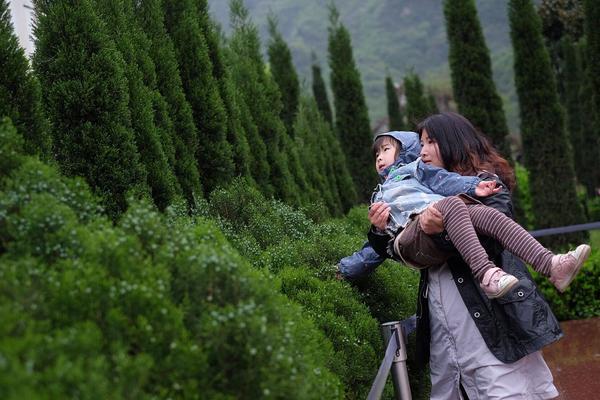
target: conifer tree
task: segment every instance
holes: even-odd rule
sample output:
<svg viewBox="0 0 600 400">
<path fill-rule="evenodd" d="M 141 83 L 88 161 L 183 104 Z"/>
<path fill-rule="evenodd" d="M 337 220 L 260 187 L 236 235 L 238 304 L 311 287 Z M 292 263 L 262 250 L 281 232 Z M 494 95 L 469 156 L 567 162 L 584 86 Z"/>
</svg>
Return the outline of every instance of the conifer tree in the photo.
<svg viewBox="0 0 600 400">
<path fill-rule="evenodd" d="M 385 80 L 386 84 L 387 107 L 389 122 L 389 131 L 395 131 L 404 130 L 404 126 L 402 113 L 395 86 L 393 82 L 391 77 L 388 75 Z"/>
<path fill-rule="evenodd" d="M 530 0 L 509 0 L 509 16 L 514 53 L 516 87 L 519 101 L 525 165 L 530 174 L 530 187 L 536 228 L 544 228 L 582 223 L 584 219 L 582 210 L 576 195 L 573 162 L 565 131 L 563 111 L 559 103 L 555 81 L 550 63 L 549 55 L 543 43 L 541 32 L 541 22 Z M 577 241 L 585 235 L 576 235 L 552 236 L 548 243 L 559 245 Z"/>
<path fill-rule="evenodd" d="M 582 72 L 581 61 L 576 48 L 569 38 L 566 35 L 561 41 L 565 67 L 564 74 L 564 102 L 566 114 L 566 125 L 569 139 L 573 152 L 574 167 L 578 181 L 585 185 L 585 179 L 586 165 L 583 163 L 585 150 L 582 135 L 582 108 L 580 98 L 580 84 L 583 84 L 584 77 Z"/>
<path fill-rule="evenodd" d="M 289 48 L 278 29 L 276 17 L 271 13 L 268 17 L 268 26 L 270 37 L 270 41 L 268 47 L 268 53 L 271 73 L 279 89 L 283 105 L 281 113 L 281 117 L 287 129 L 289 135 L 293 135 L 293 131 L 292 127 L 298 107 L 300 87 L 298 77 L 292 61 L 291 53 Z"/>
<path fill-rule="evenodd" d="M 424 91 L 423 85 L 418 75 L 413 72 L 409 72 L 404 78 L 404 86 L 407 105 L 406 106 L 407 123 L 408 129 L 414 129 L 419 122 L 429 114 L 430 108 L 429 103 Z"/>
<path fill-rule="evenodd" d="M 247 10 L 241 0 L 231 0 L 230 5 L 233 33 L 230 39 L 231 56 L 235 57 L 233 75 L 236 85 L 241 92 L 248 111 L 247 118 L 251 118 L 266 147 L 266 159 L 270 167 L 270 182 L 275 191 L 275 195 L 282 200 L 290 204 L 301 204 L 299 189 L 287 164 L 285 128 L 279 116 L 281 106 L 278 89 L 271 77 L 266 74 L 264 62 L 260 50 L 260 44 L 257 29 L 249 19 Z"/>
<path fill-rule="evenodd" d="M 145 0 L 136 3 L 136 14 L 142 28 L 148 37 L 150 45 L 148 49 L 151 58 L 154 63 L 157 77 L 156 82 L 157 88 L 166 103 L 168 114 L 172 122 L 173 130 L 170 135 L 173 142 L 175 156 L 174 160 L 175 174 L 182 191 L 189 205 L 193 205 L 196 198 L 202 197 L 202 189 L 198 167 L 195 157 L 198 144 L 197 132 L 190 105 L 185 97 L 174 46 L 164 26 L 164 15 L 161 4 L 161 0 Z M 154 105 L 157 109 L 161 106 L 161 102 L 158 98 Z M 166 121 L 168 127 L 168 121 L 163 119 L 163 125 Z"/>
<path fill-rule="evenodd" d="M 595 166 L 600 156 L 598 153 L 599 144 L 593 142 L 598 133 L 596 119 L 592 85 L 590 77 L 590 70 L 588 58 L 589 54 L 586 49 L 587 45 L 587 41 L 585 37 L 577 44 L 577 52 L 578 58 L 581 63 L 581 79 L 578 86 L 578 98 L 581 109 L 580 129 L 581 147 L 575 148 L 576 144 L 574 144 L 575 155 L 579 155 L 581 158 L 577 160 L 575 166 L 580 166 L 580 169 L 576 169 L 579 181 L 583 184 L 589 196 L 594 196 L 597 187 L 598 170 Z"/>
<path fill-rule="evenodd" d="M 593 120 L 596 127 L 594 135 L 585 139 L 588 139 L 595 155 L 596 159 L 600 158 L 600 132 L 597 127 L 600 123 L 600 27 L 598 23 L 600 20 L 600 5 L 597 1 L 583 0 L 584 6 L 584 28 L 587 41 L 586 48 L 587 66 L 588 70 L 587 75 L 587 79 L 589 79 L 592 92 L 593 108 Z M 600 172 L 598 168 L 594 168 L 593 181 L 592 183 L 596 189 L 600 187 Z"/>
<path fill-rule="evenodd" d="M 312 85 L 313 95 L 320 113 L 327 122 L 333 126 L 333 120 L 331 108 L 329 101 L 325 84 L 321 72 L 321 68 L 316 59 L 316 55 L 312 52 Z"/>
<path fill-rule="evenodd" d="M 208 23 L 198 18 L 199 14 L 194 0 L 163 1 L 165 13 L 165 26 L 174 43 L 184 91 L 191 106 L 198 135 L 198 149 L 196 153 L 202 183 L 206 192 L 210 193 L 216 186 L 226 183 L 233 177 L 233 158 L 231 144 L 227 142 L 227 113 L 220 94 L 218 85 L 213 75 L 213 67 L 210 57 L 206 39 L 199 23 Z"/>
<path fill-rule="evenodd" d="M 11 118 L 13 124 L 17 130 L 25 139 L 25 149 L 29 154 L 38 153 L 44 158 L 51 158 L 51 139 L 48 126 L 42 109 L 41 94 L 39 82 L 32 72 L 24 51 L 20 46 L 17 37 L 14 32 L 7 0 L 0 0 L 0 118 L 7 116 Z"/>
<path fill-rule="evenodd" d="M 227 142 L 232 146 L 232 150 L 234 167 L 234 175 L 244 177 L 249 182 L 253 182 L 251 171 L 251 158 L 250 149 L 244 128 L 241 119 L 241 113 L 237 102 L 231 74 L 225 62 L 224 56 L 224 52 L 215 23 L 210 19 L 207 0 L 196 0 L 197 7 L 199 14 L 200 25 L 207 43 L 210 59 L 213 66 L 213 75 L 219 87 L 219 91 L 225 107 L 228 116 L 227 123 Z"/>
<path fill-rule="evenodd" d="M 356 187 L 359 201 L 368 201 L 376 179 L 369 150 L 372 143 L 372 137 L 367 107 L 365 102 L 360 75 L 354 60 L 350 35 L 348 31 L 339 19 L 339 14 L 335 6 L 330 4 L 330 24 L 328 30 L 328 50 L 331 75 L 331 83 L 334 100 L 335 116 L 335 129 L 346 155 L 347 166 Z"/>
<path fill-rule="evenodd" d="M 108 213 L 115 219 L 126 207 L 126 193 L 131 189 L 147 190 L 145 183 L 145 171 L 140 162 L 129 120 L 127 81 L 125 75 L 125 63 L 89 0 L 68 1 L 58 0 L 51 2 L 35 1 L 35 25 L 36 51 L 33 59 L 35 68 L 43 88 L 43 100 L 51 123 L 56 157 L 66 175 L 82 175 L 101 197 Z"/>
<path fill-rule="evenodd" d="M 479 20 L 474 0 L 444 0 L 444 10 L 449 48 L 449 59 L 454 97 L 457 103 L 459 112 L 467 118 L 478 128 L 490 138 L 494 144 L 506 157 L 510 157 L 510 151 L 506 138 L 508 134 L 508 129 L 501 99 L 497 92 L 492 76 L 492 71 L 490 58 Z"/>
<path fill-rule="evenodd" d="M 146 43 L 145 35 L 140 29 L 133 17 L 133 4 L 128 0 L 94 0 L 98 10 L 125 61 L 125 76 L 128 84 L 129 94 L 129 108 L 131 115 L 131 126 L 140 157 L 147 173 L 147 183 L 150 189 L 152 197 L 159 209 L 163 210 L 172 202 L 176 192 L 176 180 L 163 149 L 163 145 L 154 121 L 154 111 L 153 107 L 154 95 L 144 81 L 144 76 L 153 75 L 153 64 L 146 53 Z M 144 68 L 144 75 L 141 68 Z"/>
</svg>

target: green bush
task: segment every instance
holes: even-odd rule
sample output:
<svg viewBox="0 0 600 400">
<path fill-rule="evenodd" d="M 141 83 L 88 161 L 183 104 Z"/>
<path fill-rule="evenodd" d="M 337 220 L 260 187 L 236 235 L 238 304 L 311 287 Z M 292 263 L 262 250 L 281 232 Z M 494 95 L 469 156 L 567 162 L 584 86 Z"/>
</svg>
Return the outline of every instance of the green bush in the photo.
<svg viewBox="0 0 600 400">
<path fill-rule="evenodd" d="M 584 265 L 575 279 L 564 293 L 559 293 L 551 282 L 547 278 L 540 275 L 533 271 L 533 274 L 537 283 L 543 294 L 550 304 L 553 311 L 559 320 L 563 320 L 582 319 L 600 316 L 600 251 L 596 248 L 592 248 L 592 252 L 589 258 Z"/>
</svg>

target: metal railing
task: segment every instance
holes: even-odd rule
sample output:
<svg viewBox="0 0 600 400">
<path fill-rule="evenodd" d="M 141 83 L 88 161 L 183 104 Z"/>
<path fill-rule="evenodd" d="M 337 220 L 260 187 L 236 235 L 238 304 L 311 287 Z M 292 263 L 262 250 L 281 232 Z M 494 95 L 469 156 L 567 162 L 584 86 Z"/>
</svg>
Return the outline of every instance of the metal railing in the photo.
<svg viewBox="0 0 600 400">
<path fill-rule="evenodd" d="M 387 379 L 389 373 L 391 373 L 396 399 L 403 400 L 411 400 L 412 396 L 409 381 L 406 362 L 407 358 L 406 345 L 406 336 L 414 330 L 416 325 L 416 317 L 413 316 L 406 320 L 390 322 L 381 324 L 384 341 L 387 345 L 384 358 L 380 366 L 367 398 L 367 400 L 379 400 L 383 392 Z"/>
</svg>

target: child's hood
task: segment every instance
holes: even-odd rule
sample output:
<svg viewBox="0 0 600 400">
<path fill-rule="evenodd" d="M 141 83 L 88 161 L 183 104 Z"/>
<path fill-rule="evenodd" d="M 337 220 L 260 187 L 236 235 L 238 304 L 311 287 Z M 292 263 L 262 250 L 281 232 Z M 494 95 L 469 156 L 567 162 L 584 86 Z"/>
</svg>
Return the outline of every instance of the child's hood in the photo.
<svg viewBox="0 0 600 400">
<path fill-rule="evenodd" d="M 398 167 L 399 165 L 408 164 L 416 160 L 420 155 L 421 148 L 419 136 L 416 132 L 408 131 L 392 131 L 388 132 L 380 133 L 375 136 L 374 140 L 377 140 L 381 136 L 390 136 L 399 141 L 402 145 L 402 149 L 393 165 L 385 169 L 380 175 L 386 176 L 392 167 Z"/>
</svg>

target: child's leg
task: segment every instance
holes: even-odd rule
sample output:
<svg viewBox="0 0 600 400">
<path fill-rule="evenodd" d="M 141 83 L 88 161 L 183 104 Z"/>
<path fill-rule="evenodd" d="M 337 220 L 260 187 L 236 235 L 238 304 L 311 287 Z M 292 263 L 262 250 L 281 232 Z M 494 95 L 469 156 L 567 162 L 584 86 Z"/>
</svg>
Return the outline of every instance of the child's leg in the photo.
<svg viewBox="0 0 600 400">
<path fill-rule="evenodd" d="M 494 263 L 490 261 L 486 252 L 480 242 L 471 220 L 467 206 L 460 198 L 454 196 L 445 198 L 432 205 L 442 213 L 444 227 L 447 232 L 450 239 L 455 247 L 469 266 L 475 278 L 481 282 L 486 272 L 491 268 L 496 267 Z"/>
<path fill-rule="evenodd" d="M 485 206 L 481 204 L 472 204 L 467 206 L 474 227 L 477 232 L 496 239 L 506 249 L 529 264 L 531 264 L 536 271 L 546 276 L 550 276 L 551 270 L 553 253 L 544 247 L 523 228 L 511 219 L 493 208 Z"/>
</svg>

